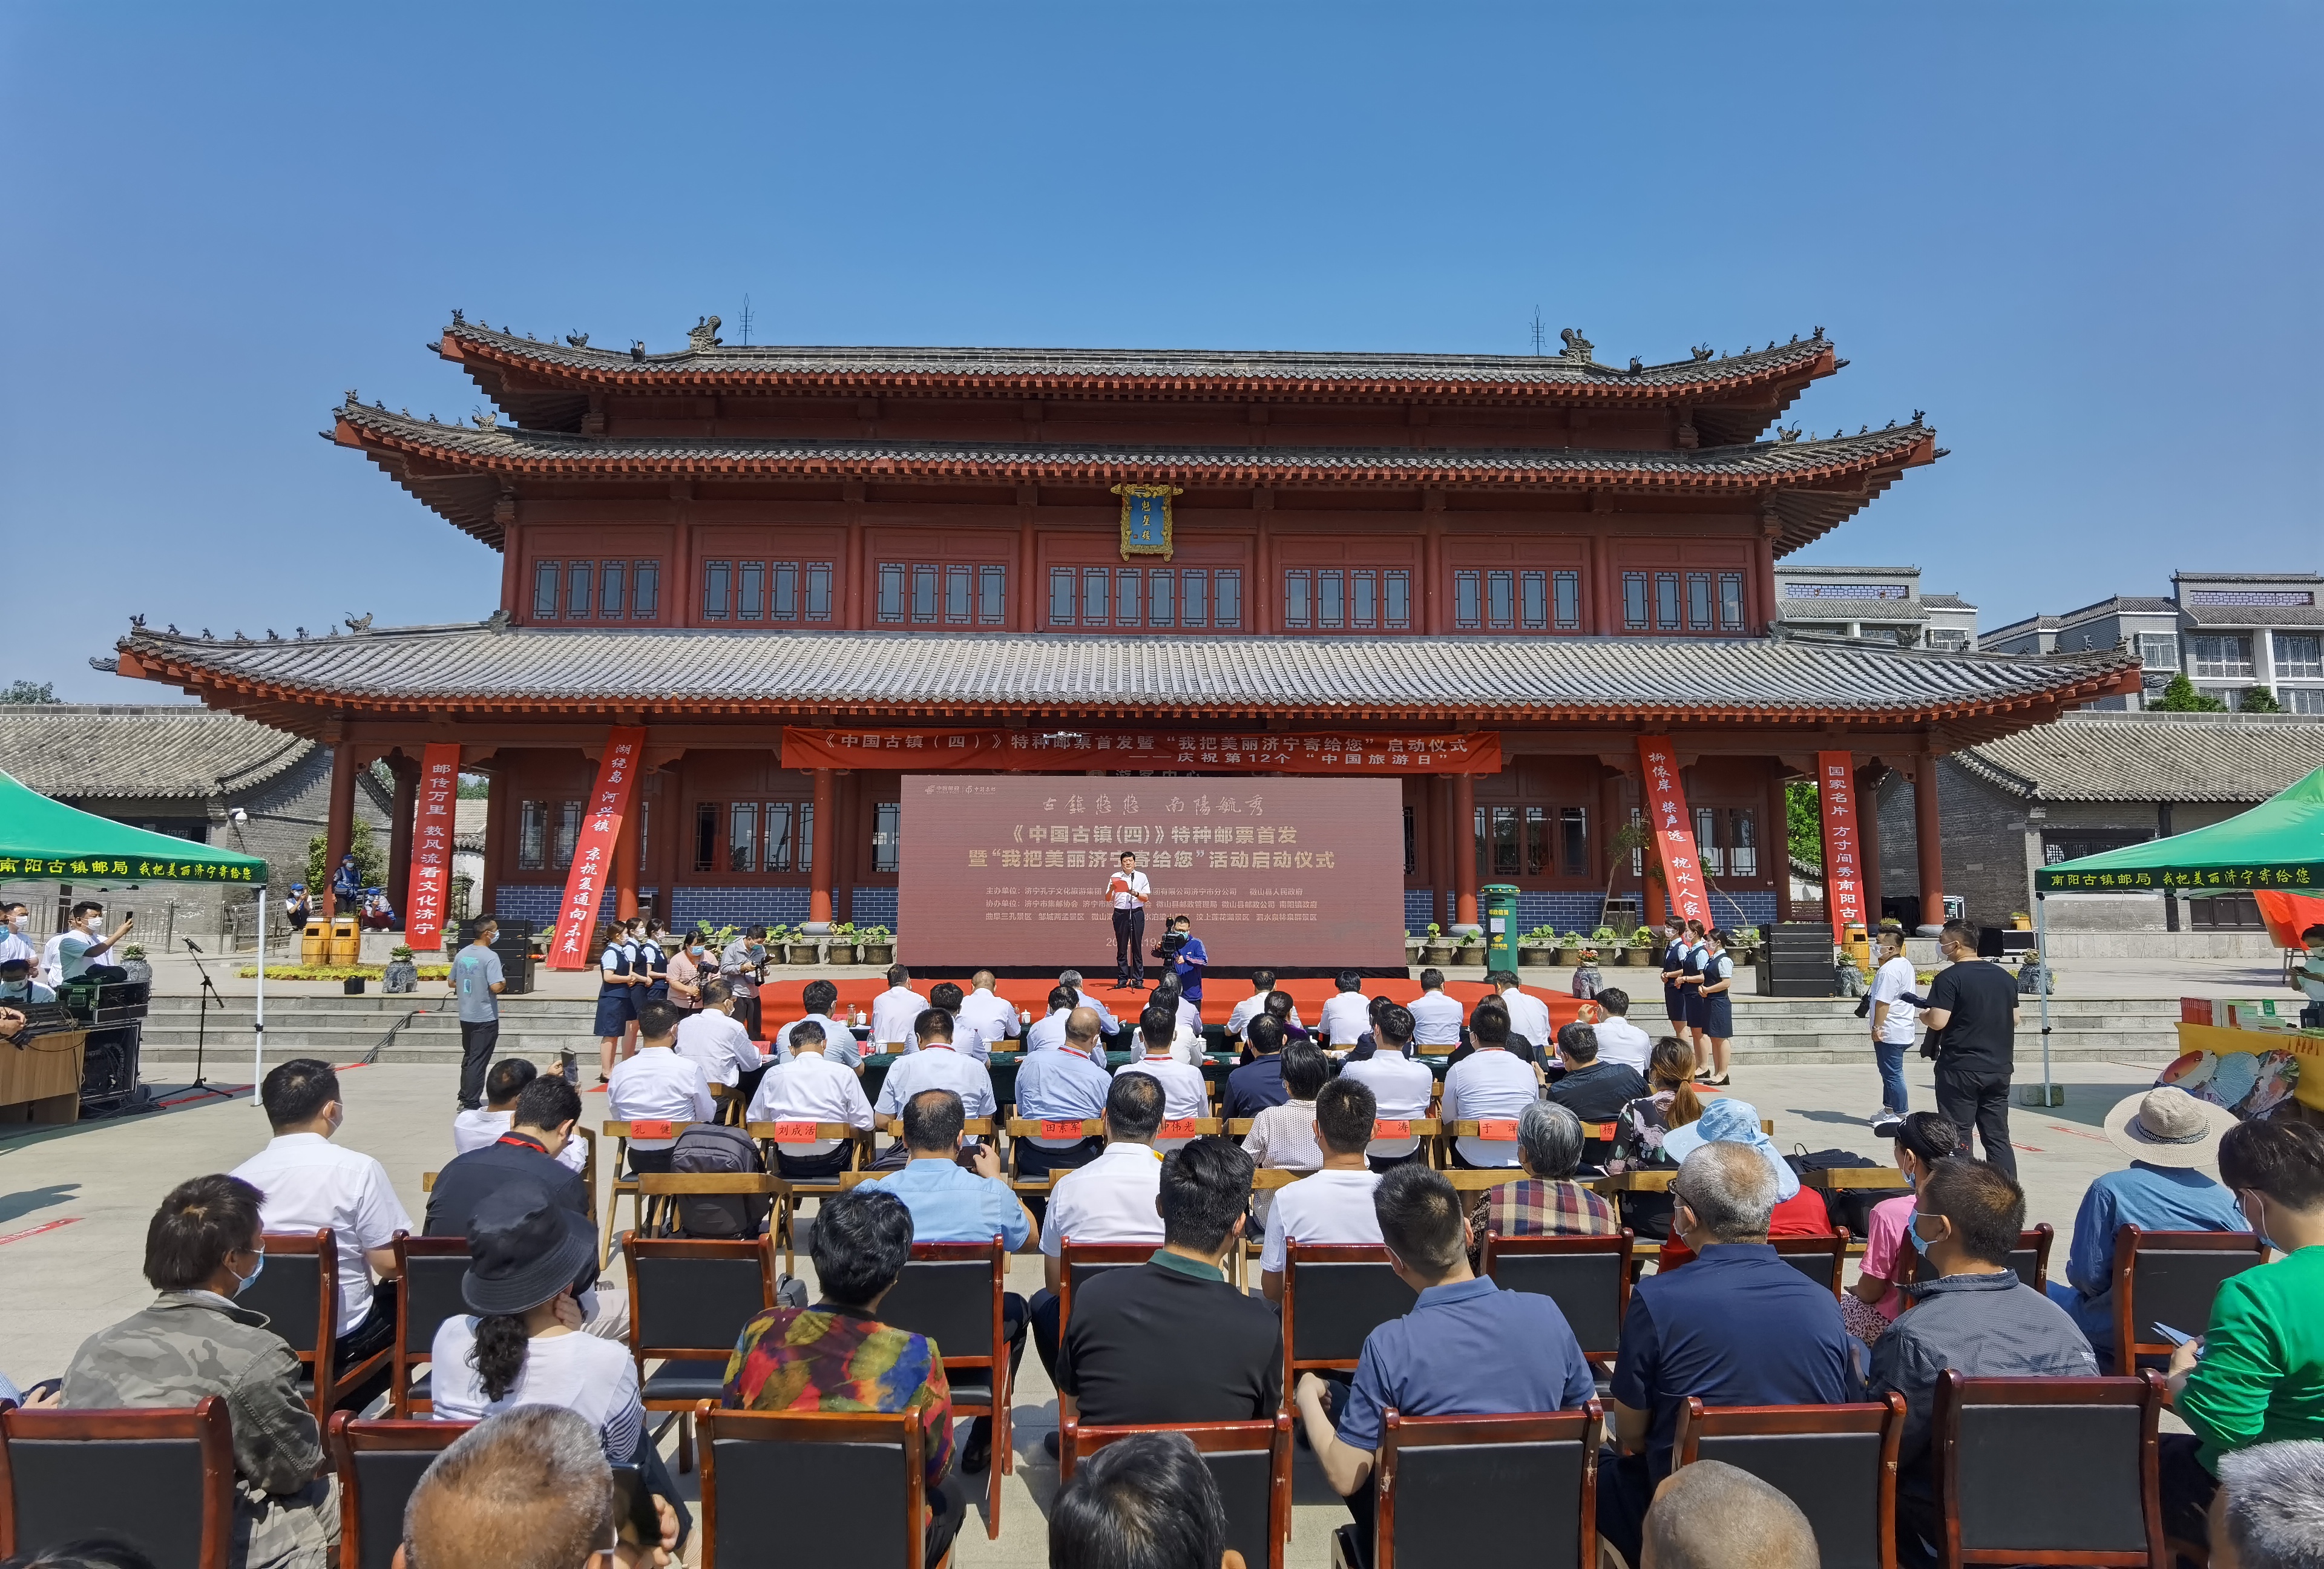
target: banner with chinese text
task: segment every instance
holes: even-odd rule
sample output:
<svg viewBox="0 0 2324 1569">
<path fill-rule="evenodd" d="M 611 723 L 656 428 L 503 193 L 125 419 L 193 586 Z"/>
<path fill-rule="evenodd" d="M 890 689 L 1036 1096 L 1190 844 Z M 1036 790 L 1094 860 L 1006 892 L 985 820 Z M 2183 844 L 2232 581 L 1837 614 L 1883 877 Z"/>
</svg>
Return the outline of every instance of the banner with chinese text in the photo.
<svg viewBox="0 0 2324 1569">
<path fill-rule="evenodd" d="M 405 912 L 405 942 L 417 952 L 435 951 L 442 947 L 443 923 L 447 906 L 461 747 L 456 743 L 425 745 L 417 802 Z"/>
<path fill-rule="evenodd" d="M 593 960 L 586 947 L 603 891 L 613 884 L 615 846 L 624 816 L 629 808 L 644 739 L 643 728 L 612 728 L 595 784 L 584 816 L 548 962 L 551 969 L 576 970 L 586 968 Z"/>
<path fill-rule="evenodd" d="M 1667 737 L 1641 736 L 1638 740 L 1644 799 L 1671 906 L 1680 919 L 1709 922 L 1707 892 L 1699 861 L 1696 841 L 1674 751 Z M 1653 919 L 1657 912 L 1647 910 L 1646 918 Z"/>
<path fill-rule="evenodd" d="M 1492 774 L 1503 767 L 1499 732 L 1444 734 L 1301 734 L 1266 733 L 1226 734 L 1162 730 L 1040 732 L 1029 730 L 834 730 L 786 726 L 781 745 L 781 765 L 791 770 L 894 768 L 910 771 L 1084 772 L 1096 771 L 1372 775 Z"/>
<path fill-rule="evenodd" d="M 1843 752 L 1825 752 L 1817 753 L 1827 910 L 1836 943 L 1846 941 L 1848 927 L 1866 927 L 1861 858 L 1852 754 Z"/>
</svg>

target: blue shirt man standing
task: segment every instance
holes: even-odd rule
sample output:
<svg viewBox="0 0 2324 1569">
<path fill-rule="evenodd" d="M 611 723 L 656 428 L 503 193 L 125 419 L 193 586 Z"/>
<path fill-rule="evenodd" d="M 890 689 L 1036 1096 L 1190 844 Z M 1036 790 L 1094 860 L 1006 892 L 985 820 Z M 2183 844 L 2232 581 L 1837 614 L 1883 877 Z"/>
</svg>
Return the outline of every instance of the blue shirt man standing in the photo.
<svg viewBox="0 0 2324 1569">
<path fill-rule="evenodd" d="M 1170 936 L 1180 940 L 1171 958 L 1173 971 L 1178 980 L 1180 993 L 1188 1001 L 1198 1003 L 1202 1001 L 1202 983 L 1209 958 L 1201 940 L 1192 936 L 1190 917 L 1179 914 L 1170 920 Z"/>
</svg>

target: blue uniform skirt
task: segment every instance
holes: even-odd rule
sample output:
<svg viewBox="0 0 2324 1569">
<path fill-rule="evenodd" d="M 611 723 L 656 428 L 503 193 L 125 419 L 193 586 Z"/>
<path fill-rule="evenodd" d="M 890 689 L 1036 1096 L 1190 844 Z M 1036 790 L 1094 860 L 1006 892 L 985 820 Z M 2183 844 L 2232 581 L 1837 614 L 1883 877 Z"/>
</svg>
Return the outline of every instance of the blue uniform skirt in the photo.
<svg viewBox="0 0 2324 1569">
<path fill-rule="evenodd" d="M 632 988 L 626 986 L 602 989 L 596 1003 L 594 1032 L 600 1037 L 618 1036 L 623 1032 L 627 1024 L 637 1017 Z"/>
<path fill-rule="evenodd" d="M 1705 1000 L 1698 987 L 1683 988 L 1684 1022 L 1690 1027 L 1699 1029 L 1706 1028 Z"/>
<path fill-rule="evenodd" d="M 1685 1023 L 1686 1014 L 1683 989 L 1666 983 L 1664 986 L 1666 1016 L 1670 1021 L 1675 1024 Z"/>
<path fill-rule="evenodd" d="M 1723 992 L 1700 998 L 1703 1016 L 1702 1027 L 1707 1036 L 1720 1039 L 1731 1038 L 1734 1033 L 1731 994 Z"/>
</svg>

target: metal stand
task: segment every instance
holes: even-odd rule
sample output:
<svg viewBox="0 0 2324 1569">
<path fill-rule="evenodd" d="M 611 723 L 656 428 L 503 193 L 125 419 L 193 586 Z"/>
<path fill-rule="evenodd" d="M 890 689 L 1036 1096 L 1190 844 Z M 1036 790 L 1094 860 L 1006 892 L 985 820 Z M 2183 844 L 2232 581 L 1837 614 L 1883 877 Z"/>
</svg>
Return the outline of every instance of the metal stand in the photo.
<svg viewBox="0 0 2324 1569">
<path fill-rule="evenodd" d="M 2053 973 L 2050 963 L 2046 932 L 2046 896 L 2037 890 L 2035 896 L 2036 948 L 2043 972 L 2037 989 L 2040 1013 L 2043 1056 L 2043 1082 L 2038 1089 L 2030 1085 L 2020 1090 L 2021 1103 L 2052 1108 L 2063 1104 L 2063 1088 L 2052 1083 L 2051 1043 L 2052 1027 L 2050 1017 L 2049 996 Z"/>
<path fill-rule="evenodd" d="M 231 1099 L 230 1092 L 209 1084 L 206 1078 L 206 1033 L 207 1013 L 214 999 L 222 1012 L 226 1009 L 222 995 L 217 992 L 203 961 L 202 951 L 191 938 L 182 940 L 195 961 L 200 978 L 200 1004 L 198 1020 L 197 1076 L 184 1094 L 198 1094 Z M 182 1103 L 178 1096 L 171 1096 L 172 1105 Z"/>
</svg>

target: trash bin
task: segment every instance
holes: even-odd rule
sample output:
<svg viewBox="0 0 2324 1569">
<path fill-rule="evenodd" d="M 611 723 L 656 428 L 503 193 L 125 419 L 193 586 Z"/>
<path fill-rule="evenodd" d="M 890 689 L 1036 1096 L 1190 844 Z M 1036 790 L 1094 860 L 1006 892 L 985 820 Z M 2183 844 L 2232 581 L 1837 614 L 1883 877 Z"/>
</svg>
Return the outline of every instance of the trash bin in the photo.
<svg viewBox="0 0 2324 1569">
<path fill-rule="evenodd" d="M 1486 965 L 1489 970 L 1517 970 L 1517 902 L 1519 890 L 1514 885 L 1492 884 L 1480 888 L 1479 896 L 1487 941 Z"/>
<path fill-rule="evenodd" d="M 311 919 L 305 923 L 301 940 L 300 963 L 309 966 L 320 966 L 330 963 L 331 947 L 328 922 L 321 919 Z"/>
<path fill-rule="evenodd" d="M 360 962 L 360 928 L 358 919 L 353 916 L 335 917 L 331 918 L 327 963 L 335 965 L 352 965 Z"/>
</svg>

